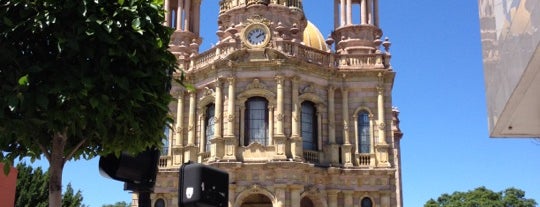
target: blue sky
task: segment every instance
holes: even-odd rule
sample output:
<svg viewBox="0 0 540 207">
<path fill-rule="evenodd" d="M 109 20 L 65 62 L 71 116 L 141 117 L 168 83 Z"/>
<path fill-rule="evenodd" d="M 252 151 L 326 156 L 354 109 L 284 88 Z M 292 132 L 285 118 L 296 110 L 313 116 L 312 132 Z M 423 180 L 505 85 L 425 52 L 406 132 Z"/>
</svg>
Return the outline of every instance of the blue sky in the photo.
<svg viewBox="0 0 540 207">
<path fill-rule="evenodd" d="M 499 192 L 508 187 L 516 187 L 526 191 L 526 197 L 540 201 L 540 180 L 538 176 L 540 169 L 540 142 L 529 139 L 493 139 L 488 137 L 486 109 L 477 6 L 477 0 L 436 1 L 431 0 L 398 1 L 380 0 L 380 9 L 381 27 L 392 43 L 391 50 L 393 67 L 397 74 L 393 91 L 393 104 L 400 109 L 401 128 L 404 134 L 401 144 L 404 206 L 409 207 L 423 206 L 426 201 L 445 193 L 470 190 L 482 185 Z M 123 190 L 123 183 L 101 177 L 98 172 L 98 159 L 87 161 L 76 161 L 65 164 L 64 184 L 71 182 L 74 189 L 79 189 L 83 192 L 85 204 L 95 207 L 120 201 L 130 202 L 131 196 Z M 307 18 L 314 23 L 326 37 L 333 28 L 333 0 L 304 0 L 304 8 Z M 204 41 L 202 48 L 209 48 L 211 44 L 216 42 L 215 34 L 216 28 L 217 0 L 203 0 L 202 30 Z"/>
</svg>

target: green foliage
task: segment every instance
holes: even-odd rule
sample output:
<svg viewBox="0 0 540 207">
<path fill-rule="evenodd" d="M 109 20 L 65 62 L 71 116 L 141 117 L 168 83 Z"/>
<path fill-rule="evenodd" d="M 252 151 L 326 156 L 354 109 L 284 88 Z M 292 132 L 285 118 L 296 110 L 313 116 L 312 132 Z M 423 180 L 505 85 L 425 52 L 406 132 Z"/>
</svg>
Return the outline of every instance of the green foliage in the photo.
<svg viewBox="0 0 540 207">
<path fill-rule="evenodd" d="M 44 172 L 40 166 L 34 169 L 30 166 L 28 166 L 24 163 L 19 163 L 16 167 L 18 171 L 16 193 L 16 207 L 45 207 L 49 205 L 48 198 L 49 195 L 48 190 L 48 184 L 49 176 L 48 172 Z M 80 190 L 75 193 L 70 183 L 68 184 L 64 193 L 63 198 L 62 207 L 86 207 L 82 204 L 83 198 Z"/>
<path fill-rule="evenodd" d="M 117 202 L 114 204 L 103 205 L 102 207 L 128 207 L 132 205 L 127 203 L 123 201 L 121 202 Z"/>
<path fill-rule="evenodd" d="M 45 155 L 50 165 L 50 205 L 59 207 L 62 171 L 65 162 L 72 159 L 88 159 L 100 154 L 114 153 L 119 155 L 121 151 L 139 152 L 149 147 L 160 147 L 163 136 L 162 128 L 172 120 L 168 115 L 168 105 L 172 98 L 169 93 L 173 72 L 176 68 L 176 58 L 167 49 L 172 30 L 162 24 L 164 17 L 161 1 L 155 0 L 49 0 L 45 1 L 31 0 L 15 0 L 0 2 L 0 151 L 0 160 L 8 165 L 23 157 L 38 158 Z"/>
<path fill-rule="evenodd" d="M 79 189 L 75 194 L 71 184 L 68 184 L 66 188 L 66 190 L 63 195 L 62 202 L 62 207 L 86 207 L 86 206 L 82 204 L 83 199 L 81 191 Z"/>
<path fill-rule="evenodd" d="M 529 199 L 525 198 L 525 192 L 521 190 L 514 188 L 509 188 L 501 192 L 495 192 L 484 187 L 479 187 L 471 191 L 465 192 L 455 192 L 450 195 L 448 194 L 443 194 L 438 198 L 436 200 L 432 199 L 428 200 L 424 206 L 425 207 L 483 207 L 487 206 L 492 207 L 535 207 L 536 203 L 534 199 Z"/>
<path fill-rule="evenodd" d="M 30 166 L 28 166 L 24 163 L 19 163 L 16 167 L 18 171 L 17 179 L 16 192 L 16 197 L 15 201 L 16 207 L 44 207 L 48 206 L 48 181 L 49 177 L 47 172 L 45 172 L 39 167 L 34 169 Z"/>
<path fill-rule="evenodd" d="M 99 153 L 119 152 L 123 150 L 138 152 L 150 146 L 156 146 L 160 144 L 163 126 L 168 122 L 167 105 L 172 99 L 169 93 L 173 70 L 177 67 L 175 58 L 166 48 L 172 30 L 162 25 L 163 13 L 161 6 L 150 0 L 105 1 L 93 0 L 72 1 L 66 0 L 51 0 L 49 1 L 10 1 L 0 4 L 0 25 L 7 25 L 0 27 L 0 102 L 0 149 L 5 152 L 4 161 L 10 161 L 18 157 L 38 157 L 42 153 L 39 144 L 50 150 L 51 137 L 56 133 L 66 132 L 68 139 L 65 151 L 75 150 L 75 158 L 89 158 Z M 80 142 L 84 142 L 83 147 L 77 147 Z"/>
</svg>

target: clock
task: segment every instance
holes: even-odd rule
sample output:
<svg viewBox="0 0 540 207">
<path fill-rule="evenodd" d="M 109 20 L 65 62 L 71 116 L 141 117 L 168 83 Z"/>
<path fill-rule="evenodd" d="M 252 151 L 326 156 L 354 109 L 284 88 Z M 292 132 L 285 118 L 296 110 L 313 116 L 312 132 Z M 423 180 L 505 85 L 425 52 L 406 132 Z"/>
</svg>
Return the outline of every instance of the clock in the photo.
<svg viewBox="0 0 540 207">
<path fill-rule="evenodd" d="M 270 35 L 269 28 L 265 25 L 261 23 L 255 23 L 248 25 L 245 29 L 243 33 L 243 39 L 246 44 L 251 47 L 264 47 L 268 43 L 270 39 Z"/>
</svg>

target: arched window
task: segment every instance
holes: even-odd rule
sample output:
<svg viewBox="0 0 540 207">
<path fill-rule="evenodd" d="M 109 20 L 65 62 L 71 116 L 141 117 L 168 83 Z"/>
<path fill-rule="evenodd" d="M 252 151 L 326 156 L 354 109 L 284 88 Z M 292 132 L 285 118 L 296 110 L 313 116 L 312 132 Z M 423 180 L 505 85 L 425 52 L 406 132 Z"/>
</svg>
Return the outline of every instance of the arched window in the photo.
<svg viewBox="0 0 540 207">
<path fill-rule="evenodd" d="M 211 145 L 210 140 L 214 138 L 215 130 L 215 105 L 213 104 L 209 104 L 206 108 L 204 128 L 205 130 L 206 150 L 208 152 L 210 151 L 210 147 Z"/>
<path fill-rule="evenodd" d="M 364 197 L 361 201 L 361 207 L 372 207 L 372 202 L 370 198 L 365 197 L 365 199 Z"/>
<path fill-rule="evenodd" d="M 358 114 L 358 118 L 357 122 L 358 126 L 357 125 L 358 133 L 358 145 L 359 153 L 370 153 L 370 126 L 369 113 L 365 111 L 360 111 Z"/>
<path fill-rule="evenodd" d="M 301 134 L 303 142 L 303 150 L 317 150 L 317 136 L 318 136 L 316 108 L 314 102 L 306 101 L 301 104 Z"/>
<path fill-rule="evenodd" d="M 164 137 L 162 141 L 163 146 L 161 151 L 161 155 L 163 156 L 167 156 L 169 151 L 169 144 L 170 128 L 167 126 L 165 126 L 163 131 L 164 135 Z"/>
<path fill-rule="evenodd" d="M 244 145 L 246 146 L 253 142 L 257 142 L 263 145 L 267 145 L 268 135 L 268 102 L 265 98 L 259 97 L 253 97 L 246 100 L 245 117 L 245 136 Z"/>
<path fill-rule="evenodd" d="M 160 198 L 156 200 L 154 204 L 154 207 L 165 207 L 165 201 L 162 199 Z"/>
</svg>

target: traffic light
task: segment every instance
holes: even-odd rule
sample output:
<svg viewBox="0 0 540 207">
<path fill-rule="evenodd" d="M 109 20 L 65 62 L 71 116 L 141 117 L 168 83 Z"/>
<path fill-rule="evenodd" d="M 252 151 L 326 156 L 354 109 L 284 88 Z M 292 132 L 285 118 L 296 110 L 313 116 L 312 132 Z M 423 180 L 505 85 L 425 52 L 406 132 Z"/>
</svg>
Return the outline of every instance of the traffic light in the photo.
<svg viewBox="0 0 540 207">
<path fill-rule="evenodd" d="M 118 158 L 113 154 L 100 157 L 99 164 L 100 173 L 104 176 L 116 180 L 125 182 L 126 186 L 130 186 L 136 189 L 131 189 L 129 190 L 142 191 L 152 191 L 155 184 L 156 176 L 158 168 L 157 164 L 159 160 L 160 151 L 156 149 L 148 149 L 134 156 L 123 152 Z"/>
<path fill-rule="evenodd" d="M 224 207 L 228 206 L 228 191 L 229 177 L 227 172 L 208 166 L 197 163 L 187 162 L 180 168 L 179 187 L 179 206 L 184 207 Z"/>
</svg>

